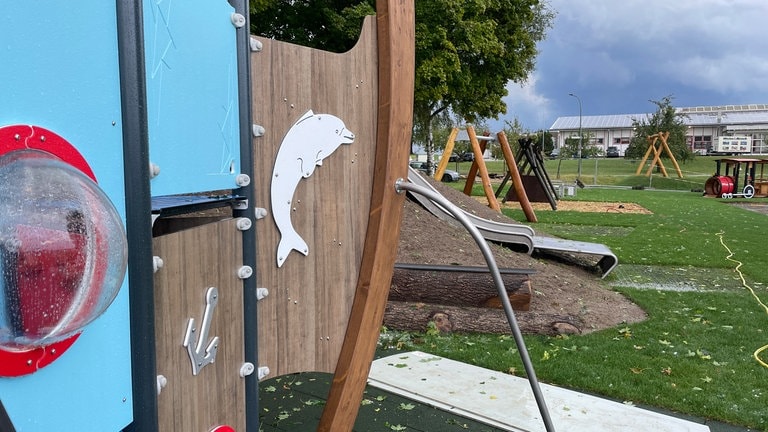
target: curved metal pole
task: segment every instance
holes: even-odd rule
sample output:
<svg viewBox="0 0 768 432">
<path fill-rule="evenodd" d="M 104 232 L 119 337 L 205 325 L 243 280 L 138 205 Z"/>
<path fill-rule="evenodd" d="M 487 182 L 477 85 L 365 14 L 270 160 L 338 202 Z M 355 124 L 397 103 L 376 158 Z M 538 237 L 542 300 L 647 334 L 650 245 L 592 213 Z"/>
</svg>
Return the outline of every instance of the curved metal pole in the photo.
<svg viewBox="0 0 768 432">
<path fill-rule="evenodd" d="M 408 182 L 407 180 L 400 179 L 395 182 L 395 188 L 399 194 L 406 190 L 423 195 L 442 206 L 452 214 L 469 232 L 479 247 L 487 263 L 497 289 L 514 338 L 538 407 L 547 432 L 555 431 L 532 364 L 503 282 L 498 266 L 488 245 L 480 232 L 463 212 L 463 211 L 437 192 Z"/>
</svg>

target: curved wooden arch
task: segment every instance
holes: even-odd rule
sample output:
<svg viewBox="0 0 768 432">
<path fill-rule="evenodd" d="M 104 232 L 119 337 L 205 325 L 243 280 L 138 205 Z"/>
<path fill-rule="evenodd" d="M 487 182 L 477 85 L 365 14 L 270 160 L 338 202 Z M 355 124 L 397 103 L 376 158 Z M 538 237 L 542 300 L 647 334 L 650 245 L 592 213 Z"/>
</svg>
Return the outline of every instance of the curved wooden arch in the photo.
<svg viewBox="0 0 768 432">
<path fill-rule="evenodd" d="M 319 431 L 340 431 L 351 430 L 357 415 L 375 349 L 391 283 L 398 244 L 404 194 L 396 194 L 395 183 L 398 179 L 406 178 L 412 126 L 414 67 L 414 11 L 411 3 L 388 0 L 378 2 L 377 18 L 378 30 L 379 93 L 377 132 L 376 161 L 368 226 L 362 263 L 346 335 L 335 373 L 330 393 L 320 422 Z"/>
</svg>

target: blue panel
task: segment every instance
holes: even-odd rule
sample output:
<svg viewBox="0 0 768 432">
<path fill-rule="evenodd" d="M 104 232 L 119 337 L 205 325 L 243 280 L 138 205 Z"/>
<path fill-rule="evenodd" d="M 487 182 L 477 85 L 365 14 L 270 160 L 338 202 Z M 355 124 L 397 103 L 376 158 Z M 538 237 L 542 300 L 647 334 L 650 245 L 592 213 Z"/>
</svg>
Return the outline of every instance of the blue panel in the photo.
<svg viewBox="0 0 768 432">
<path fill-rule="evenodd" d="M 63 137 L 80 151 L 92 168 L 101 186 L 124 219 L 125 204 L 122 153 L 122 139 L 115 6 L 115 1 L 80 0 L 75 7 L 70 1 L 59 0 L 44 3 L 4 1 L 0 18 L 0 46 L 3 50 L 0 71 L 0 125 L 29 124 L 44 127 Z M 78 341 L 55 362 L 34 374 L 16 378 L 0 378 L 0 398 L 18 431 L 118 431 L 132 422 L 132 406 L 127 283 L 123 283 L 119 296 L 103 316 L 88 326 Z"/>
<path fill-rule="evenodd" d="M 236 31 L 231 18 L 234 9 L 224 0 L 193 0 L 181 3 L 168 0 L 145 0 L 144 4 L 145 46 L 147 77 L 148 118 L 151 162 L 159 166 L 160 174 L 151 181 L 152 196 L 219 190 L 236 188 L 235 178 L 240 172 L 239 128 L 236 41 Z"/>
</svg>

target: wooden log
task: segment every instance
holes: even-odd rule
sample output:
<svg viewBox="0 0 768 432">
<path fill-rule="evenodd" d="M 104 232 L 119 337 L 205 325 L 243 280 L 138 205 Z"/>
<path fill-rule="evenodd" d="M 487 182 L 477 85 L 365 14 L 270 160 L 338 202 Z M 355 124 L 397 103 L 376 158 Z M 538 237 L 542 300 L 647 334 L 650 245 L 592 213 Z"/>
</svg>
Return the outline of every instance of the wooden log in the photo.
<svg viewBox="0 0 768 432">
<path fill-rule="evenodd" d="M 442 266 L 407 266 L 399 263 L 395 268 L 389 295 L 389 301 L 405 301 L 440 304 L 444 305 L 501 308 L 501 300 L 491 275 L 486 268 L 476 267 Z M 531 297 L 530 272 L 526 270 L 517 271 L 506 269 L 501 276 L 513 309 L 524 311 L 529 310 Z"/>
<path fill-rule="evenodd" d="M 387 305 L 384 316 L 384 325 L 390 329 L 404 331 L 425 331 L 428 327 L 430 321 L 435 322 L 436 328 L 442 332 L 468 332 L 503 334 L 510 334 L 511 330 L 505 314 L 502 309 L 451 306 L 411 302 L 390 301 Z M 548 334 L 552 335 L 580 333 L 584 323 L 578 317 L 548 313 L 528 312 L 516 313 L 517 322 L 522 332 L 526 334 Z"/>
</svg>

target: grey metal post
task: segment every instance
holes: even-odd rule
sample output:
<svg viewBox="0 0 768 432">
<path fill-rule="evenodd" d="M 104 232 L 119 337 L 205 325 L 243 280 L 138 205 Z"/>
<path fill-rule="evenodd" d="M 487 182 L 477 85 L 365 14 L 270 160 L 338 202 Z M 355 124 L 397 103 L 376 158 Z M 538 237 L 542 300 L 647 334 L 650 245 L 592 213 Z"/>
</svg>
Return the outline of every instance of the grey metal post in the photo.
<svg viewBox="0 0 768 432">
<path fill-rule="evenodd" d="M 579 140 L 577 158 L 578 156 L 578 170 L 577 179 L 580 179 L 581 175 L 582 167 L 582 141 L 583 137 L 582 130 L 582 101 L 578 96 L 573 93 L 569 93 L 569 96 L 575 97 L 578 101 L 579 107 Z"/>
</svg>

